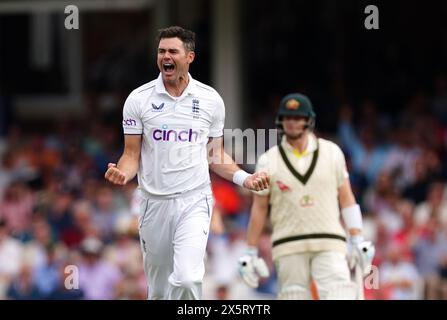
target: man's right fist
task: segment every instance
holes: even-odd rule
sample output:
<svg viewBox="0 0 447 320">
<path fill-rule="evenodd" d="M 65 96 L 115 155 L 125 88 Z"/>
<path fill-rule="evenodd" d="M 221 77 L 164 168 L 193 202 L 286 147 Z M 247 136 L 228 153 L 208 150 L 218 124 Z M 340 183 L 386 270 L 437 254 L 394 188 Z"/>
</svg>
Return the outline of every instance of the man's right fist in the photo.
<svg viewBox="0 0 447 320">
<path fill-rule="evenodd" d="M 249 253 L 241 257 L 238 262 L 238 270 L 240 275 L 244 281 L 247 285 L 253 288 L 257 288 L 259 284 L 259 279 L 260 277 L 264 278 L 269 276 L 269 271 L 267 265 L 263 259 L 257 256 L 257 251 L 256 254 Z"/>
<path fill-rule="evenodd" d="M 127 179 L 125 173 L 118 169 L 114 163 L 109 163 L 108 165 L 108 169 L 105 174 L 105 178 L 113 184 L 124 185 L 127 183 Z"/>
</svg>

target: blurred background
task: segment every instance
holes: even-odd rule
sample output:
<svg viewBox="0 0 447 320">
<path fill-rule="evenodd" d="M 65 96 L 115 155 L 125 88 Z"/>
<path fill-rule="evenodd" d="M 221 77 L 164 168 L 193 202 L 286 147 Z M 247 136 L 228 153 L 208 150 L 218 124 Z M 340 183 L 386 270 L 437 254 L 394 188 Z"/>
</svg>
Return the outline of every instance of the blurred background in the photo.
<svg viewBox="0 0 447 320">
<path fill-rule="evenodd" d="M 315 104 L 317 134 L 338 143 L 345 153 L 355 194 L 364 214 L 365 236 L 375 242 L 377 253 L 374 263 L 379 270 L 379 286 L 366 290 L 366 299 L 447 299 L 447 24 L 447 1 L 430 0 L 417 5 L 402 1 L 322 0 L 307 1 L 287 0 L 270 1 L 202 0 L 2 0 L 0 4 L 0 299 L 146 299 L 146 289 L 137 230 L 138 202 L 135 182 L 120 188 L 105 183 L 103 177 L 108 162 L 116 162 L 123 149 L 122 106 L 128 94 L 135 88 L 157 77 L 155 37 L 159 28 L 178 24 L 197 33 L 196 59 L 190 71 L 193 77 L 216 88 L 226 102 L 226 128 L 274 128 L 275 113 L 281 96 L 293 91 L 306 93 Z M 268 261 L 273 274 L 256 291 L 246 287 L 237 276 L 236 261 L 245 251 L 244 241 L 251 201 L 251 194 L 213 176 L 213 188 L 216 204 L 207 254 L 204 299 L 274 299 L 276 292 L 276 278 L 270 254 L 270 228 L 266 225 L 259 251 Z M 375 4 L 379 10 L 379 30 L 365 30 L 365 6 Z M 79 29 L 67 30 L 64 26 L 66 4 L 79 7 Z M 68 264 L 79 269 L 79 289 L 66 290 Z M 253 170 L 253 165 L 243 165 L 246 170 Z"/>
</svg>

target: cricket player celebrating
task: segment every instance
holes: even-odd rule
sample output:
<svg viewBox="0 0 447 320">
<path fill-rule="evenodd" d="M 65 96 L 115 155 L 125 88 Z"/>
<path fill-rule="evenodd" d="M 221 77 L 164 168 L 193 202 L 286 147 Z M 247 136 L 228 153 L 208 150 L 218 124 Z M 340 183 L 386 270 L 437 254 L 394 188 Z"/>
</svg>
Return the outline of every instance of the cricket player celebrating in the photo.
<svg viewBox="0 0 447 320">
<path fill-rule="evenodd" d="M 346 257 L 347 251 L 351 266 L 359 266 L 361 274 L 360 282 L 370 271 L 374 248 L 370 242 L 363 241 L 362 232 L 362 214 L 351 189 L 343 153 L 337 145 L 327 140 L 318 138 L 312 133 L 315 123 L 315 114 L 310 100 L 305 95 L 294 93 L 286 96 L 281 100 L 277 118 L 277 125 L 284 134 L 280 144 L 270 149 L 259 158 L 257 165 L 257 172 L 266 172 L 270 179 L 270 187 L 260 192 L 255 192 L 252 206 L 247 238 L 249 248 L 247 254 L 239 259 L 239 271 L 244 281 L 251 287 L 257 287 L 259 278 L 268 276 L 268 271 L 262 258 L 258 257 L 257 249 L 258 241 L 267 218 L 270 204 L 270 215 L 272 226 L 272 253 L 278 275 L 278 299 L 311 299 L 310 282 L 315 281 L 318 293 L 320 299 L 351 299 L 362 298 L 363 284 L 360 289 L 351 280 L 351 274 Z M 346 233 L 340 218 L 340 206 L 345 226 L 348 230 L 348 247 L 346 243 Z"/>
<path fill-rule="evenodd" d="M 139 190 L 142 198 L 139 226 L 145 273 L 147 278 L 149 299 L 200 299 L 202 294 L 201 284 L 204 274 L 204 258 L 213 204 L 209 173 L 209 168 L 224 178 L 252 190 L 262 190 L 268 187 L 268 177 L 262 173 L 251 175 L 240 169 L 224 151 L 222 139 L 225 113 L 223 100 L 214 89 L 192 78 L 188 71 L 195 57 L 195 33 L 180 27 L 170 27 L 159 31 L 157 63 L 160 73 L 158 78 L 134 90 L 127 98 L 123 111 L 124 151 L 117 164 L 110 164 L 104 178 L 115 184 L 124 185 L 138 174 Z"/>
</svg>

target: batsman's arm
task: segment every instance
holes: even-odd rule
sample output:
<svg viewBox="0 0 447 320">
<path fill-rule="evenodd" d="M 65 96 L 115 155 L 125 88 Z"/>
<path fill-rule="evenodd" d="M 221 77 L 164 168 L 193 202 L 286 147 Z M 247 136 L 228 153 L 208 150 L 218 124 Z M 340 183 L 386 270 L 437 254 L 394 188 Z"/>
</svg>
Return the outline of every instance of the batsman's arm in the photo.
<svg viewBox="0 0 447 320">
<path fill-rule="evenodd" d="M 349 235 L 354 237 L 361 235 L 362 231 L 362 218 L 360 208 L 357 203 L 350 184 L 349 178 L 346 178 L 342 185 L 338 189 L 339 200 L 340 206 L 342 210 L 343 219 L 345 223 L 348 228 Z"/>
<path fill-rule="evenodd" d="M 142 135 L 124 135 L 125 142 L 124 151 L 122 155 L 117 164 L 109 163 L 108 168 L 105 174 L 105 178 L 112 183 L 120 185 L 125 185 L 126 183 L 134 178 L 138 171 L 141 149 Z"/>
<path fill-rule="evenodd" d="M 208 158 L 209 168 L 224 179 L 231 181 L 248 189 L 258 191 L 267 189 L 269 185 L 269 179 L 266 173 L 262 172 L 256 173 L 251 175 L 240 169 L 240 168 L 234 161 L 224 150 L 223 141 L 223 137 L 219 137 L 215 138 L 210 138 L 208 145 Z"/>
<path fill-rule="evenodd" d="M 268 214 L 269 196 L 261 196 L 254 193 L 249 223 L 247 233 L 247 246 L 257 248 L 263 229 L 266 223 Z"/>
<path fill-rule="evenodd" d="M 247 247 L 245 255 L 239 258 L 238 263 L 238 270 L 243 281 L 249 286 L 253 288 L 258 287 L 260 278 L 264 278 L 268 277 L 270 272 L 266 263 L 263 258 L 258 256 L 258 243 L 267 217 L 268 207 L 268 196 L 264 196 L 254 195 L 249 225 L 247 233 Z"/>
</svg>

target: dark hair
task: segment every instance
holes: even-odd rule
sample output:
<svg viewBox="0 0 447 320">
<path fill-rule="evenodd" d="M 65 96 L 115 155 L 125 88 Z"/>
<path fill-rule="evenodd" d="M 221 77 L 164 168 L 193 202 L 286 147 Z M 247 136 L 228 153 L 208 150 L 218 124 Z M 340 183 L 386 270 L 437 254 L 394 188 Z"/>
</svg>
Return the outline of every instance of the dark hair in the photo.
<svg viewBox="0 0 447 320">
<path fill-rule="evenodd" d="M 195 33 L 191 31 L 178 26 L 170 26 L 170 27 L 158 30 L 159 33 L 157 39 L 159 43 L 161 39 L 168 38 L 178 38 L 182 41 L 184 46 L 187 51 L 194 51 L 195 49 Z"/>
</svg>

